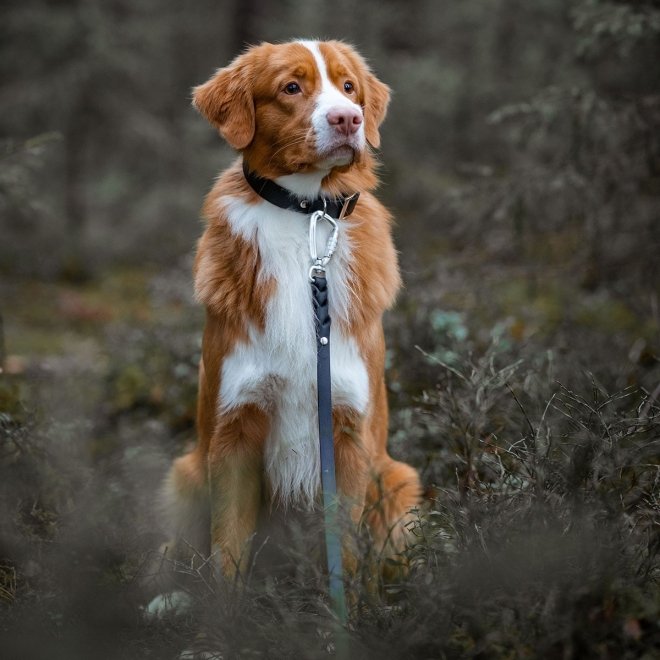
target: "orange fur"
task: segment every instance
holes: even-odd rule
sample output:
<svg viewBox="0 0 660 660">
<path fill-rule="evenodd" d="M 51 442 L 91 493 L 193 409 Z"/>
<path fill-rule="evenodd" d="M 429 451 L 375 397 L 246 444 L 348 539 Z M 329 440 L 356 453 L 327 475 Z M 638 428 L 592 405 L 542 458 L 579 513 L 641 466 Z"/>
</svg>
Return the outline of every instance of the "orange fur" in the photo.
<svg viewBox="0 0 660 660">
<path fill-rule="evenodd" d="M 264 445 L 270 425 L 269 405 L 247 404 L 223 413 L 219 398 L 223 361 L 239 343 L 247 341 L 249 328 L 264 328 L 266 306 L 278 283 L 259 277 L 261 258 L 257 244 L 232 232 L 223 200 L 227 195 L 251 205 L 260 201 L 244 179 L 240 159 L 217 179 L 202 208 L 207 227 L 199 242 L 195 264 L 195 289 L 197 298 L 207 309 L 199 376 L 198 443 L 194 451 L 175 462 L 169 481 L 170 498 L 184 502 L 179 508 L 186 516 L 199 500 L 207 499 L 211 510 L 207 528 L 212 549 L 220 551 L 220 567 L 227 576 L 244 566 L 247 544 L 255 528 L 259 509 L 268 496 L 263 487 Z M 400 551 L 406 542 L 402 522 L 421 497 L 418 476 L 411 467 L 391 459 L 386 449 L 388 414 L 384 375 L 385 347 L 381 314 L 392 305 L 400 283 L 396 254 L 391 238 L 391 216 L 371 192 L 376 184 L 373 155 L 367 145 L 348 165 L 333 168 L 321 182 L 324 194 L 361 192 L 355 212 L 345 221 L 351 244 L 349 319 L 343 323 L 342 332 L 355 340 L 368 375 L 370 400 L 364 415 L 340 406 L 334 409 L 336 465 L 339 490 L 349 503 L 352 520 L 357 524 L 364 516 L 373 536 L 377 551 L 391 554 Z M 311 136 L 310 118 L 321 81 L 311 51 L 298 43 L 274 45 L 263 44 L 246 52 L 194 91 L 194 104 L 260 176 L 271 178 L 296 173 L 313 172 L 318 159 Z M 355 84 L 355 97 L 363 108 L 365 138 L 373 147 L 380 143 L 378 128 L 385 116 L 389 95 L 388 88 L 370 72 L 361 56 L 341 42 L 324 42 L 318 46 L 327 64 L 328 77 L 337 86 L 348 76 Z M 291 79 L 298 80 L 305 93 L 294 97 L 283 95 L 280 90 Z"/>
</svg>

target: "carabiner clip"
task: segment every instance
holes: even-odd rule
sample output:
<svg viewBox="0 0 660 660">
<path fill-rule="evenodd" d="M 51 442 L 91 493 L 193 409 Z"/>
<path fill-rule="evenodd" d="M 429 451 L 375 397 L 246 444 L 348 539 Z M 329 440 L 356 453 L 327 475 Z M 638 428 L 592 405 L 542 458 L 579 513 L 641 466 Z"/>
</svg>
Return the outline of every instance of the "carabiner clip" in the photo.
<svg viewBox="0 0 660 660">
<path fill-rule="evenodd" d="M 338 241 L 339 226 L 336 220 L 327 214 L 324 201 L 324 210 L 312 213 L 310 217 L 309 232 L 309 250 L 312 263 L 309 276 L 311 281 L 313 271 L 325 273 L 325 268 L 330 260 L 336 249 Z M 317 248 L 316 235 L 318 221 L 322 219 L 326 220 L 331 226 L 331 232 L 327 240 L 324 255 L 319 257 Z"/>
</svg>

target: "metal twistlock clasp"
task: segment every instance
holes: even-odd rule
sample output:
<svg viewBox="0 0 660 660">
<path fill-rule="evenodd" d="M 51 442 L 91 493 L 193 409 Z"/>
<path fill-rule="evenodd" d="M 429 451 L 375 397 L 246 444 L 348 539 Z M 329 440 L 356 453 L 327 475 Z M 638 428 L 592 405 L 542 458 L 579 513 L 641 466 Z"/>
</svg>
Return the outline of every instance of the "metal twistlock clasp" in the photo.
<svg viewBox="0 0 660 660">
<path fill-rule="evenodd" d="M 326 213 L 326 208 L 324 204 L 324 211 L 316 211 L 310 215 L 309 234 L 309 245 L 310 255 L 312 262 L 309 273 L 310 282 L 313 278 L 315 273 L 320 274 L 325 273 L 326 267 L 332 256 L 337 246 L 339 230 L 338 222 Z M 318 255 L 316 239 L 316 231 L 319 220 L 326 220 L 331 226 L 331 232 L 326 243 L 325 252 L 323 256 Z"/>
</svg>

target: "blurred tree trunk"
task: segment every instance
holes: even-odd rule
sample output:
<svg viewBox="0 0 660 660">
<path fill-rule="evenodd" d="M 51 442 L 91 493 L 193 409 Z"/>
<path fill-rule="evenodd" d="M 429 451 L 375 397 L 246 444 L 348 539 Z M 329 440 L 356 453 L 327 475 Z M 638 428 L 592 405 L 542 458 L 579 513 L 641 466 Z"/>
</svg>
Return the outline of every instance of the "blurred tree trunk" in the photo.
<svg viewBox="0 0 660 660">
<path fill-rule="evenodd" d="M 232 33 L 234 37 L 233 42 L 232 53 L 237 54 L 243 51 L 247 45 L 259 43 L 261 40 L 255 27 L 258 23 L 258 18 L 262 12 L 263 6 L 262 0 L 235 0 L 233 13 L 235 18 L 234 25 L 234 29 Z"/>
<path fill-rule="evenodd" d="M 509 1 L 501 3 L 495 22 L 495 42 L 494 46 L 495 56 L 492 61 L 497 68 L 493 73 L 500 76 L 507 82 L 510 80 L 512 71 L 514 68 L 514 57 L 517 40 L 516 29 L 516 20 L 520 16 L 519 9 L 516 2 Z"/>
<path fill-rule="evenodd" d="M 6 349 L 4 331 L 4 325 L 2 313 L 0 313 L 0 372 L 4 372 L 6 357 Z"/>
<path fill-rule="evenodd" d="M 64 132 L 65 156 L 64 179 L 64 199 L 66 218 L 66 254 L 62 275 L 73 280 L 84 279 L 86 272 L 84 261 L 84 240 L 87 222 L 87 212 L 84 192 L 86 187 L 85 174 L 85 156 L 87 144 L 90 134 L 90 114 L 92 110 L 88 101 L 89 93 L 83 88 L 76 103 L 71 109 L 67 126 Z"/>
</svg>

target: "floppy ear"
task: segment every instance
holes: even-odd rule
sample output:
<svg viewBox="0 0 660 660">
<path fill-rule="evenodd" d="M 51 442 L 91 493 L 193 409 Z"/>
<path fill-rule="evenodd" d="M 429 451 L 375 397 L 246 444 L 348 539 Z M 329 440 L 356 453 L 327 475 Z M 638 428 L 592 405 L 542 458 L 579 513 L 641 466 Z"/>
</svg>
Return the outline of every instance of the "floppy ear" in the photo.
<svg viewBox="0 0 660 660">
<path fill-rule="evenodd" d="M 385 118 L 390 98 L 390 88 L 386 85 L 378 80 L 370 71 L 367 75 L 367 85 L 365 95 L 365 136 L 370 145 L 376 148 L 380 146 L 380 140 L 379 127 Z"/>
<path fill-rule="evenodd" d="M 253 139 L 255 130 L 255 113 L 252 89 L 252 66 L 246 55 L 240 55 L 228 67 L 218 70 L 214 76 L 205 83 L 193 89 L 193 105 L 212 125 L 216 127 L 224 139 L 235 149 L 245 149 Z"/>
</svg>

